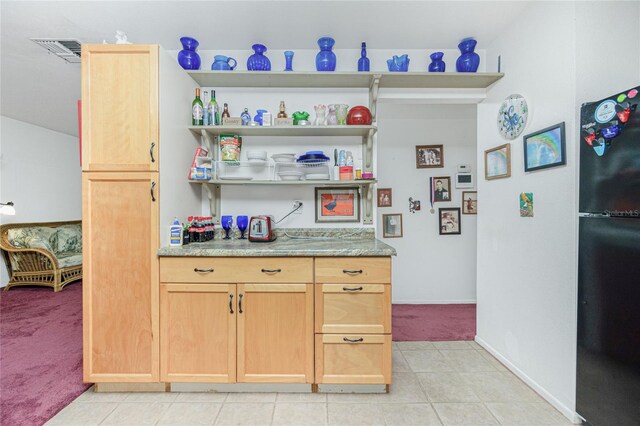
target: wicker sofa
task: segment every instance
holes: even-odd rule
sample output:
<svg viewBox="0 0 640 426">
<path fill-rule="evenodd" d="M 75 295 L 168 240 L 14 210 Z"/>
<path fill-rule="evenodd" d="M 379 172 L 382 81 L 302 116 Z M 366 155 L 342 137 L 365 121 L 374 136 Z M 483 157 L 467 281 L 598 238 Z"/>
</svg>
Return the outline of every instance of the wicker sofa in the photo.
<svg viewBox="0 0 640 426">
<path fill-rule="evenodd" d="M 67 284 L 82 278 L 82 240 L 81 221 L 67 221 L 65 222 L 30 223 L 19 223 L 0 225 L 0 247 L 10 278 L 5 288 L 5 292 L 15 286 L 35 285 L 52 287 L 56 293 Z"/>
</svg>

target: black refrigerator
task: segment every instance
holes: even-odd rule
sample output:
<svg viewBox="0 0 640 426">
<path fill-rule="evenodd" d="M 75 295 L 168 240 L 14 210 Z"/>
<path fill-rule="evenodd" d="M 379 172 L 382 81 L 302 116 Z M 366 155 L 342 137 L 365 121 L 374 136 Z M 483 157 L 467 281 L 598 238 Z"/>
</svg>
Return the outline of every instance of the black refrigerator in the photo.
<svg viewBox="0 0 640 426">
<path fill-rule="evenodd" d="M 578 319 L 577 342 L 577 411 L 590 425 L 640 425 L 640 92 L 639 86 L 598 101 L 584 104 L 581 109 L 580 138 Z"/>
</svg>

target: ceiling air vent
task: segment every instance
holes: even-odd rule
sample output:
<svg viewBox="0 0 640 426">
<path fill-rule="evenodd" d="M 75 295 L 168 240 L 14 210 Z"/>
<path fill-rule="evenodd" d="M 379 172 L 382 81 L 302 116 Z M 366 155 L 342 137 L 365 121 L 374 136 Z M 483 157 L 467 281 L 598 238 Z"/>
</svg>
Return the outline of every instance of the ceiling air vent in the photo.
<svg viewBox="0 0 640 426">
<path fill-rule="evenodd" d="M 61 58 L 70 63 L 81 63 L 81 44 L 78 40 L 72 39 L 53 39 L 31 38 L 32 41 L 43 47 L 49 52 Z"/>
</svg>

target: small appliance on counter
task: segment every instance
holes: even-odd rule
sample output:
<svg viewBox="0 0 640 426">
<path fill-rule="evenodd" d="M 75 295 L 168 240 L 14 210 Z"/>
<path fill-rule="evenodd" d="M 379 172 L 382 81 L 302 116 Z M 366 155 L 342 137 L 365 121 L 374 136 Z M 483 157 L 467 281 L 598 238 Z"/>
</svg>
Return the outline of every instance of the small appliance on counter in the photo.
<svg viewBox="0 0 640 426">
<path fill-rule="evenodd" d="M 268 242 L 273 241 L 277 238 L 274 231 L 275 227 L 275 220 L 273 216 L 263 216 L 252 216 L 250 220 L 248 240 L 252 242 Z"/>
</svg>

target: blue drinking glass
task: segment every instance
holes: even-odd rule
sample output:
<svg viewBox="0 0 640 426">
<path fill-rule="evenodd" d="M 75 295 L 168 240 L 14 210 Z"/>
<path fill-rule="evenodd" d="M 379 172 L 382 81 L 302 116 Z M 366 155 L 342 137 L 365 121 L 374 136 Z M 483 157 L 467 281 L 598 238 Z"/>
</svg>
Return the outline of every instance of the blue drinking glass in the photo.
<svg viewBox="0 0 640 426">
<path fill-rule="evenodd" d="M 241 233 L 241 235 L 240 239 L 247 239 L 244 235 L 246 230 L 248 226 L 248 216 L 241 215 L 243 216 L 237 216 L 236 221 L 237 219 L 237 226 L 239 230 Z"/>
<path fill-rule="evenodd" d="M 233 216 L 227 215 L 223 215 L 221 218 L 221 223 L 226 235 L 223 239 L 227 240 L 231 239 L 229 235 L 229 232 L 233 225 Z"/>
</svg>

